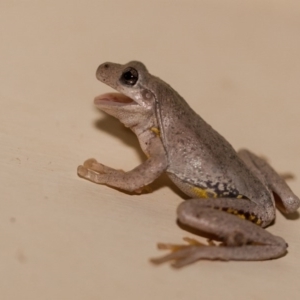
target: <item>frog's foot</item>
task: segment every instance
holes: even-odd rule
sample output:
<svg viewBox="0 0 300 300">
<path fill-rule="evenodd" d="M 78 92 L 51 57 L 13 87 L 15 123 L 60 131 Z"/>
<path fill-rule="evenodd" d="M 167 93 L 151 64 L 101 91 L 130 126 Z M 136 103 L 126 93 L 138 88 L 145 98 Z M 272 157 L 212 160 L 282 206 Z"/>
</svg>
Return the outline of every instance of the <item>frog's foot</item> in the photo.
<svg viewBox="0 0 300 300">
<path fill-rule="evenodd" d="M 241 246 L 232 246 L 222 243 L 217 245 L 212 242 L 208 245 L 198 243 L 186 245 L 158 244 L 158 248 L 161 249 L 170 250 L 171 253 L 161 257 L 151 259 L 150 261 L 155 264 L 161 264 L 172 260 L 171 266 L 175 268 L 180 268 L 188 265 L 200 260 L 218 260 L 222 261 L 237 260 L 261 260 L 275 258 L 283 256 L 285 254 L 286 244 L 282 239 L 281 244 L 275 245 L 258 245 L 252 244 Z M 278 249 L 279 247 L 285 249 Z M 276 255 L 273 254 L 275 251 Z"/>
<path fill-rule="evenodd" d="M 207 251 L 206 248 L 216 247 L 216 244 L 212 241 L 208 239 L 208 246 L 194 239 L 188 238 L 182 238 L 189 244 L 174 244 L 158 243 L 157 245 L 158 249 L 163 250 L 170 250 L 171 253 L 161 257 L 151 259 L 150 261 L 155 264 L 160 264 L 169 261 L 173 260 L 172 267 L 179 268 L 192 263 L 202 258 L 199 254 L 202 250 Z"/>
<path fill-rule="evenodd" d="M 114 169 L 97 162 L 94 158 L 93 158 L 86 160 L 83 165 L 78 166 L 77 170 L 77 174 L 81 177 L 96 183 L 102 184 L 106 184 L 107 182 L 107 178 L 108 178 L 110 174 L 112 174 L 116 172 L 124 173 L 124 171 L 120 170 L 116 170 Z"/>
</svg>

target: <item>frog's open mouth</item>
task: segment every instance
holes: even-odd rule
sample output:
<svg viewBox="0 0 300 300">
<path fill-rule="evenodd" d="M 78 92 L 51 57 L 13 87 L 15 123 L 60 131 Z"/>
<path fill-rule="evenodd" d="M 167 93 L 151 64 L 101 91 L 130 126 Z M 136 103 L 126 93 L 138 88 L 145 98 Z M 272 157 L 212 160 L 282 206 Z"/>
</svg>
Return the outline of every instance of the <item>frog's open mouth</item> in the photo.
<svg viewBox="0 0 300 300">
<path fill-rule="evenodd" d="M 94 104 L 97 106 L 108 105 L 116 105 L 116 106 L 132 104 L 137 104 L 136 102 L 127 96 L 123 94 L 117 93 L 108 93 L 101 95 L 97 96 L 94 100 Z"/>
</svg>

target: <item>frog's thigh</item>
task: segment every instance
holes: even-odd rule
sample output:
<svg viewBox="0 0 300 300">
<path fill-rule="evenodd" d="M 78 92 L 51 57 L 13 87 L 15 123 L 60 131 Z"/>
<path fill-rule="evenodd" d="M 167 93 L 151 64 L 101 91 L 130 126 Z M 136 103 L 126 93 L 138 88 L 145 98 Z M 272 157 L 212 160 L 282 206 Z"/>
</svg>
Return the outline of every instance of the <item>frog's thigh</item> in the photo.
<svg viewBox="0 0 300 300">
<path fill-rule="evenodd" d="M 254 154 L 247 150 L 240 150 L 238 153 L 239 156 L 253 173 L 259 178 L 273 191 L 281 198 L 283 207 L 278 206 L 282 211 L 286 213 L 290 213 L 295 211 L 299 208 L 300 204 L 300 200 L 291 190 L 287 184 L 284 180 L 264 159 L 260 158 Z"/>
<path fill-rule="evenodd" d="M 235 246 L 251 242 L 264 243 L 268 237 L 272 239 L 273 236 L 253 222 L 261 224 L 262 223 L 257 221 L 263 218 L 261 211 L 257 205 L 246 199 L 216 198 L 212 198 L 208 199 L 193 199 L 185 201 L 179 205 L 177 212 L 180 222 L 200 230 L 214 235 L 218 237 L 226 243 Z M 235 235 L 243 239 L 242 240 L 234 242 Z M 251 216 L 255 217 L 251 222 L 250 220 Z M 226 210 L 220 210 L 219 208 L 222 208 Z M 245 219 L 249 217 L 249 221 Z"/>
</svg>

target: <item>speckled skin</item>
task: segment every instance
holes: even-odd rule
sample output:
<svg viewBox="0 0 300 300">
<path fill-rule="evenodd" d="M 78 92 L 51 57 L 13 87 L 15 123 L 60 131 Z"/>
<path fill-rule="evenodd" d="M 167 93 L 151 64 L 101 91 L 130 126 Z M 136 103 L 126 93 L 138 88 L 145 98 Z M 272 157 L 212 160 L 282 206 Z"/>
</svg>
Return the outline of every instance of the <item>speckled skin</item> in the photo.
<svg viewBox="0 0 300 300">
<path fill-rule="evenodd" d="M 257 225 L 266 226 L 275 219 L 275 203 L 272 191 L 280 196 L 283 204 L 282 210 L 287 213 L 294 212 L 300 205 L 300 200 L 294 195 L 285 182 L 265 161 L 246 150 L 242 150 L 237 153 L 227 141 L 190 108 L 184 99 L 166 83 L 149 73 L 142 63 L 134 61 L 124 65 L 105 63 L 98 67 L 97 78 L 123 94 L 110 93 L 94 98 L 97 107 L 117 118 L 137 135 L 141 146 L 148 158 L 145 162 L 128 172 L 111 169 L 92 159 L 86 161 L 83 166 L 78 167 L 78 175 L 94 182 L 108 185 L 130 191 L 139 191 L 158 177 L 161 173 L 166 172 L 175 184 L 188 195 L 195 198 L 204 197 L 205 199 L 195 199 L 184 202 L 178 207 L 178 218 L 182 223 L 212 234 L 220 238 L 227 247 L 205 246 L 192 242 L 190 246 L 185 246 L 160 259 L 154 259 L 153 262 L 160 263 L 167 260 L 175 260 L 174 266 L 179 267 L 200 259 L 247 260 L 261 260 L 279 257 L 285 254 L 287 246 L 284 240 L 269 233 Z M 163 244 L 161 247 L 176 250 L 173 246 Z"/>
</svg>

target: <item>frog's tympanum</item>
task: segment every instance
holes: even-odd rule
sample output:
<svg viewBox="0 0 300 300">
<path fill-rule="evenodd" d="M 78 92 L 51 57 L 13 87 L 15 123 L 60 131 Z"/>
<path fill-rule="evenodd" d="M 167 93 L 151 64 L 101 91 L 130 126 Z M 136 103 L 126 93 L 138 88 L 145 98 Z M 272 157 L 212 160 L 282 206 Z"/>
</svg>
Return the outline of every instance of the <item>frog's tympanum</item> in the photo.
<svg viewBox="0 0 300 300">
<path fill-rule="evenodd" d="M 292 213 L 298 209 L 300 202 L 284 181 L 265 160 L 246 150 L 235 151 L 231 145 L 217 132 L 201 118 L 173 88 L 157 77 L 150 74 L 142 63 L 135 61 L 122 65 L 108 62 L 99 66 L 96 78 L 119 92 L 105 94 L 95 98 L 95 105 L 103 111 L 115 117 L 134 132 L 138 139 L 142 149 L 147 156 L 147 160 L 130 171 L 126 172 L 108 167 L 91 158 L 78 168 L 78 175 L 95 183 L 103 184 L 130 192 L 139 192 L 166 171 L 170 178 L 182 191 L 193 199 L 184 201 L 177 209 L 178 220 L 183 224 L 215 237 L 221 243 L 204 245 L 191 239 L 186 240 L 190 243 L 181 246 L 166 244 L 159 244 L 160 248 L 169 249 L 171 253 L 161 258 L 153 259 L 152 262 L 159 263 L 172 260 L 175 267 L 181 267 L 201 259 L 222 260 L 265 260 L 281 257 L 286 253 L 287 244 L 281 237 L 275 236 L 263 229 L 275 220 L 275 198 L 280 198 L 279 209 L 284 213 Z"/>
</svg>

